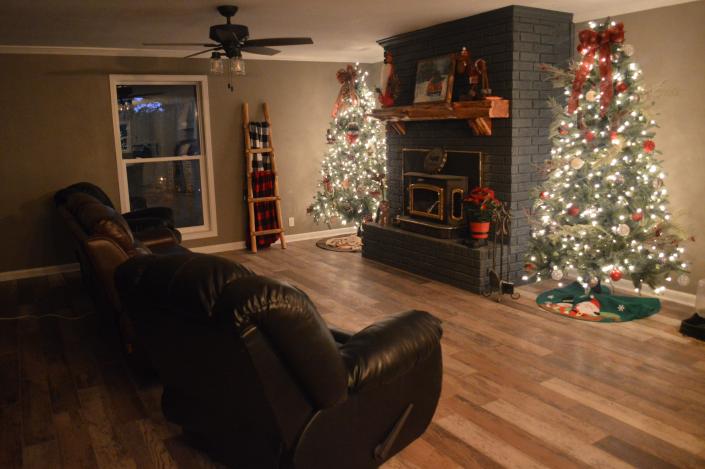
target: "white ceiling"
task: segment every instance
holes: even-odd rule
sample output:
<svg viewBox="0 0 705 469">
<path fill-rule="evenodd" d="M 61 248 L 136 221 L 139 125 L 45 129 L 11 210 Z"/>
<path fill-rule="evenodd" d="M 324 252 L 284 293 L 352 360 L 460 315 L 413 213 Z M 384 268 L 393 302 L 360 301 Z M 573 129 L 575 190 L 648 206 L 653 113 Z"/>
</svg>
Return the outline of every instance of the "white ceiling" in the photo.
<svg viewBox="0 0 705 469">
<path fill-rule="evenodd" d="M 226 0 L 3 0 L 0 9 L 0 52 L 53 52 L 65 51 L 69 47 L 73 53 L 94 53 L 113 55 L 182 56 L 200 49 L 196 48 L 149 48 L 142 46 L 142 42 L 208 42 L 208 26 L 225 22 L 214 8 Z M 233 22 L 248 25 L 252 38 L 287 36 L 312 36 L 315 45 L 282 47 L 275 59 L 286 60 L 376 62 L 381 60 L 381 48 L 375 43 L 378 39 L 518 3 L 491 0 L 232 0 L 241 8 Z M 677 4 L 684 0 L 586 0 L 576 1 L 554 0 L 522 0 L 521 5 L 574 13 L 575 22 Z M 265 58 L 246 54 L 250 58 Z"/>
</svg>

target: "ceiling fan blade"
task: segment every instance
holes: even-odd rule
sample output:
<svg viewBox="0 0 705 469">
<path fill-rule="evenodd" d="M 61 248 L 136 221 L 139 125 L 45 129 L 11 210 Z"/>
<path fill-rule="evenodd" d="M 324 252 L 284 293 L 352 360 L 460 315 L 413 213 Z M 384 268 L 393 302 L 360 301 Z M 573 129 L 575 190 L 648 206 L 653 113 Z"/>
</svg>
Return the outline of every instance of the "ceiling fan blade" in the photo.
<svg viewBox="0 0 705 469">
<path fill-rule="evenodd" d="M 213 44 L 193 43 L 142 43 L 143 46 L 193 46 L 212 47 L 216 47 L 219 45 L 217 44 Z"/>
<path fill-rule="evenodd" d="M 217 46 L 219 47 L 216 47 L 208 49 L 195 53 L 186 56 L 183 58 L 190 58 L 210 52 L 218 50 L 223 48 L 221 46 Z"/>
<path fill-rule="evenodd" d="M 266 47 L 246 46 L 241 49 L 244 52 L 255 54 L 272 56 L 281 52 L 279 50 Z"/>
<path fill-rule="evenodd" d="M 250 40 L 246 41 L 244 45 L 245 47 L 254 46 L 277 46 L 296 45 L 300 45 L 313 44 L 313 40 L 308 37 L 291 37 L 289 38 L 271 38 Z"/>
</svg>

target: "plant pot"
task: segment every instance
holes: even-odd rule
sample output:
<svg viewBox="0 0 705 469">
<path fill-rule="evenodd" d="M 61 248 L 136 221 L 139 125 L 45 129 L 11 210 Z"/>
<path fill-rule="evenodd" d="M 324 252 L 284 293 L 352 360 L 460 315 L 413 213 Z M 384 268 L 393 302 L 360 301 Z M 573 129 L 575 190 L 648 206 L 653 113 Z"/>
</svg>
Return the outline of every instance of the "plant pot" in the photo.
<svg viewBox="0 0 705 469">
<path fill-rule="evenodd" d="M 486 239 L 489 237 L 490 225 L 490 221 L 471 221 L 469 224 L 471 238 L 476 239 Z"/>
</svg>

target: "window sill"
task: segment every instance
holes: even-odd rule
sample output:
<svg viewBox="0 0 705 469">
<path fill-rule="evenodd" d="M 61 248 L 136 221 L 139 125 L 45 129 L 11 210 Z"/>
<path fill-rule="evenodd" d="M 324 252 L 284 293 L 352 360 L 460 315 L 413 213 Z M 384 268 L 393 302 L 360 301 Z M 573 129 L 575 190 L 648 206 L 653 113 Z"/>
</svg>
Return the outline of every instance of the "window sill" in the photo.
<svg viewBox="0 0 705 469">
<path fill-rule="evenodd" d="M 192 231 L 188 228 L 183 229 L 179 229 L 182 234 L 182 239 L 185 241 L 206 238 L 210 238 L 217 237 L 218 235 L 217 229 L 203 230 L 199 229 Z"/>
</svg>

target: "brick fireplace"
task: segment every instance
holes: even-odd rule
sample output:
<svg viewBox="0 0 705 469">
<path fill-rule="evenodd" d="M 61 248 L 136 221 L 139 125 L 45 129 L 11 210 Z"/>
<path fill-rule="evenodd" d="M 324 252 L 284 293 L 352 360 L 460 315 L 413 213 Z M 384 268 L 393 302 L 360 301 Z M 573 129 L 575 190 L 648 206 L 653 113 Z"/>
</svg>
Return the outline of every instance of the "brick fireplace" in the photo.
<svg viewBox="0 0 705 469">
<path fill-rule="evenodd" d="M 401 134 L 390 125 L 387 131 L 387 168 L 388 196 L 392 215 L 404 215 L 408 202 L 408 177 L 404 177 L 404 153 L 410 149 L 428 149 L 440 147 L 449 152 L 481 153 L 483 183 L 495 189 L 499 198 L 506 203 L 512 216 L 510 265 L 513 279 L 518 280 L 529 235 L 525 211 L 530 207 L 529 190 L 538 180 L 537 166 L 550 156 L 548 129 L 552 116 L 547 104 L 548 97 L 557 95 L 550 82 L 545 81 L 539 71 L 539 63 L 565 65 L 572 52 L 572 14 L 518 6 L 512 6 L 380 40 L 379 45 L 392 53 L 402 90 L 396 105 L 412 105 L 417 60 L 457 52 L 466 45 L 474 59 L 483 58 L 487 61 L 492 94 L 510 100 L 510 117 L 506 119 L 492 119 L 492 136 L 475 136 L 465 120 L 438 120 L 405 122 L 405 133 Z M 366 227 L 363 256 L 479 293 L 485 285 L 487 268 L 491 265 L 489 247 L 471 248 L 453 239 L 443 239 L 396 226 L 383 227 L 371 224 Z"/>
</svg>

